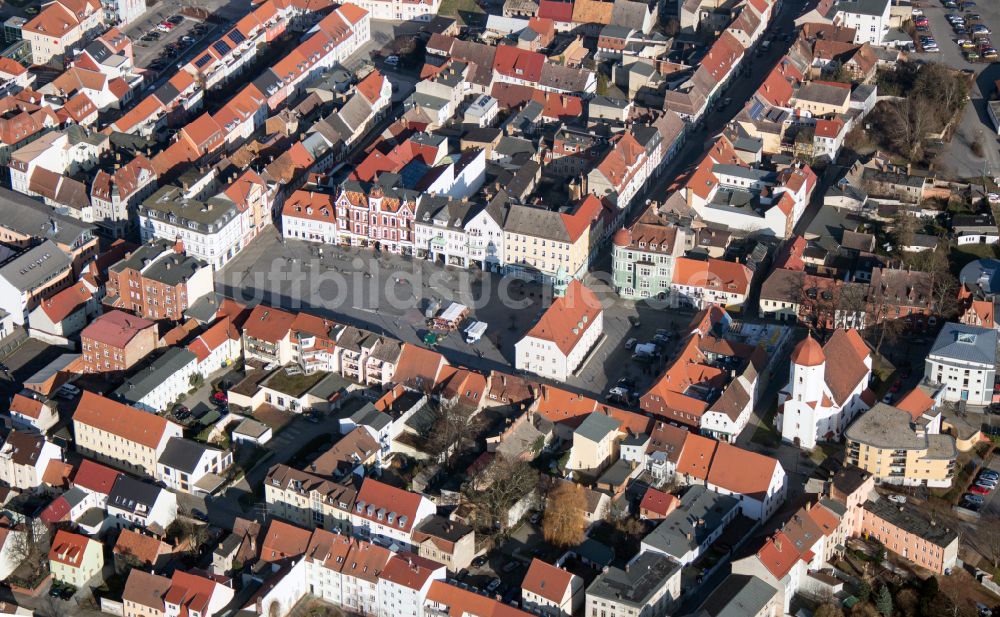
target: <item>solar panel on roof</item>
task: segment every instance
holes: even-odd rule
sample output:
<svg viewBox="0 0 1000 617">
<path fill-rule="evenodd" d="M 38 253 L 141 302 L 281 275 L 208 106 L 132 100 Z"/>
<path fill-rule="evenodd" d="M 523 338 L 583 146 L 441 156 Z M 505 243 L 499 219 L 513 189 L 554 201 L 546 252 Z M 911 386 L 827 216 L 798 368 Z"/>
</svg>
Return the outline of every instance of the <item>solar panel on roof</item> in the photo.
<svg viewBox="0 0 1000 617">
<path fill-rule="evenodd" d="M 241 31 L 233 29 L 235 30 L 230 31 L 227 36 L 231 40 L 233 44 L 237 45 L 245 41 L 245 37 Z"/>
<path fill-rule="evenodd" d="M 230 51 L 231 51 L 231 47 L 224 41 L 221 40 L 214 43 L 213 47 L 220 55 L 224 55 Z"/>
<path fill-rule="evenodd" d="M 195 67 L 200 68 L 204 66 L 211 60 L 211 57 L 208 53 L 199 58 L 195 62 Z"/>
</svg>

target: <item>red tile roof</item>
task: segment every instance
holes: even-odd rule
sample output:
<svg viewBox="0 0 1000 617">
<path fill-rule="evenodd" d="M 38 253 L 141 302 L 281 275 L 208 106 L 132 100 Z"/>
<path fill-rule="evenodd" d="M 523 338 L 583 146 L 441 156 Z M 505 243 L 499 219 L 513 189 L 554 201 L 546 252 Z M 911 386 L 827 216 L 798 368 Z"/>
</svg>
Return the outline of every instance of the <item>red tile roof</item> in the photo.
<svg viewBox="0 0 1000 617">
<path fill-rule="evenodd" d="M 45 314 L 53 324 L 58 324 L 78 310 L 85 307 L 87 302 L 92 299 L 92 295 L 86 285 L 82 282 L 78 282 L 74 285 L 64 289 L 48 299 L 43 300 L 40 306 Z"/>
<path fill-rule="evenodd" d="M 775 470 L 780 464 L 774 458 L 743 449 L 725 442 L 719 442 L 715 452 L 708 478 L 708 482 L 731 492 L 760 499 L 766 495 L 771 483 Z"/>
<path fill-rule="evenodd" d="M 780 580 L 790 572 L 800 557 L 791 539 L 784 532 L 778 531 L 760 550 L 757 555 L 764 566 L 776 579 Z"/>
<path fill-rule="evenodd" d="M 266 562 L 275 562 L 287 559 L 297 558 L 305 553 L 310 541 L 311 531 L 275 519 L 271 521 L 267 532 L 261 546 L 260 555 L 260 560 Z"/>
<path fill-rule="evenodd" d="M 677 470 L 679 474 L 689 475 L 695 478 L 704 479 L 708 477 L 716 450 L 719 442 L 709 438 L 689 433 L 686 438 L 677 464 Z"/>
<path fill-rule="evenodd" d="M 47 557 L 52 561 L 76 568 L 81 567 L 83 557 L 87 548 L 92 540 L 86 536 L 59 529 L 53 541 Z"/>
<path fill-rule="evenodd" d="M 544 55 L 540 53 L 522 49 L 511 45 L 501 45 L 497 47 L 494 63 L 494 70 L 506 76 L 530 82 L 538 82 L 540 78 L 545 59 Z"/>
<path fill-rule="evenodd" d="M 534 557 L 523 580 L 521 586 L 523 592 L 531 592 L 560 606 L 566 597 L 574 574 Z"/>
<path fill-rule="evenodd" d="M 83 459 L 73 479 L 73 485 L 79 487 L 88 491 L 105 495 L 110 494 L 114 484 L 123 473 L 89 459 Z"/>
<path fill-rule="evenodd" d="M 40 417 L 43 406 L 43 401 L 19 393 L 15 394 L 10 404 L 9 411 L 12 413 L 16 413 L 30 418 L 37 419 Z"/>
<path fill-rule="evenodd" d="M 654 513 L 660 517 L 665 517 L 679 505 L 680 501 L 673 495 L 649 486 L 640 503 L 640 512 L 650 512 Z"/>
<path fill-rule="evenodd" d="M 117 435 L 123 439 L 154 449 L 158 446 L 169 426 L 174 425 L 163 417 L 131 407 L 85 390 L 73 416 L 74 423 L 80 423 Z"/>
<path fill-rule="evenodd" d="M 359 491 L 355 504 L 354 515 L 381 524 L 391 526 L 407 533 L 411 531 L 416 522 L 415 518 L 422 499 L 421 495 L 380 482 L 371 478 L 365 478 Z M 392 520 L 388 519 L 392 514 Z"/>
<path fill-rule="evenodd" d="M 155 565 L 160 555 L 169 552 L 169 546 L 160 540 L 126 528 L 122 530 L 113 549 L 113 554 L 137 559 L 142 565 Z"/>
<path fill-rule="evenodd" d="M 565 354 L 569 354 L 602 312 L 601 303 L 593 292 L 579 281 L 575 279 L 568 286 L 565 296 L 555 299 L 539 320 L 525 336 L 552 342 Z"/>
<path fill-rule="evenodd" d="M 555 21 L 566 22 L 568 23 L 573 21 L 573 2 L 568 2 L 556 0 L 540 0 L 537 13 L 538 17 L 551 19 Z"/>
<path fill-rule="evenodd" d="M 246 321 L 243 325 L 243 332 L 246 336 L 271 343 L 275 343 L 285 338 L 288 334 L 296 315 L 261 304 L 255 307 Z"/>
<path fill-rule="evenodd" d="M 423 589 L 434 573 L 442 571 L 445 567 L 439 563 L 411 553 L 404 553 L 391 556 L 379 575 L 381 579 L 410 589 L 419 591 Z"/>
<path fill-rule="evenodd" d="M 149 328 L 155 328 L 154 322 L 122 311 L 115 310 L 103 314 L 90 323 L 81 333 L 81 338 L 103 343 L 115 348 L 123 348 L 140 332 Z"/>
<path fill-rule="evenodd" d="M 433 581 L 427 595 L 428 602 L 443 606 L 448 617 L 467 617 L 471 616 L 480 617 L 531 617 L 531 614 L 508 605 L 490 597 L 451 585 L 442 581 Z"/>
</svg>

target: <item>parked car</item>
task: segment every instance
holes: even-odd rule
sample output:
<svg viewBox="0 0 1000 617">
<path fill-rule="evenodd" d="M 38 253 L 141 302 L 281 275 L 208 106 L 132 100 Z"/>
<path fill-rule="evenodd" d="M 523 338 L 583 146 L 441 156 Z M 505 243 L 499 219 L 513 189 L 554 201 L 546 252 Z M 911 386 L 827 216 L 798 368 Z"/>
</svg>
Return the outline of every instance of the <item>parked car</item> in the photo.
<svg viewBox="0 0 1000 617">
<path fill-rule="evenodd" d="M 633 337 L 628 339 L 625 344 L 625 348 L 628 350 L 632 350 L 637 342 L 637 339 Z"/>
<path fill-rule="evenodd" d="M 165 20 L 168 22 L 174 25 L 179 25 L 184 19 L 184 17 L 180 15 L 175 15 Z"/>
<path fill-rule="evenodd" d="M 1000 473 L 992 470 L 983 470 L 978 474 L 982 478 L 987 478 L 996 480 L 1000 480 Z"/>
<path fill-rule="evenodd" d="M 496 591 L 500 586 L 501 582 L 499 578 L 495 577 L 489 581 L 486 588 L 488 592 L 492 593 Z"/>
<path fill-rule="evenodd" d="M 887 497 L 888 500 L 898 504 L 904 504 L 908 501 L 906 495 L 892 494 Z"/>
<path fill-rule="evenodd" d="M 967 493 L 963 496 L 963 500 L 970 503 L 979 504 L 983 504 L 985 500 L 983 496 L 979 494 Z"/>
<path fill-rule="evenodd" d="M 228 403 L 228 398 L 226 393 L 222 391 L 219 391 L 214 393 L 212 397 L 215 402 L 220 403 Z"/>
<path fill-rule="evenodd" d="M 192 509 L 192 517 L 199 521 L 204 522 L 208 522 L 208 518 L 207 514 L 202 511 L 197 509 Z"/>
<path fill-rule="evenodd" d="M 475 567 L 481 567 L 487 563 L 488 559 L 487 555 L 482 555 L 475 557 L 472 561 L 472 565 Z"/>
<path fill-rule="evenodd" d="M 386 57 L 385 62 L 388 65 L 393 66 L 397 66 L 399 63 L 399 57 L 395 55 L 391 55 L 391 56 Z"/>
<path fill-rule="evenodd" d="M 969 491 L 974 494 L 983 495 L 990 493 L 990 488 L 983 486 L 977 485 L 970 487 Z"/>
</svg>

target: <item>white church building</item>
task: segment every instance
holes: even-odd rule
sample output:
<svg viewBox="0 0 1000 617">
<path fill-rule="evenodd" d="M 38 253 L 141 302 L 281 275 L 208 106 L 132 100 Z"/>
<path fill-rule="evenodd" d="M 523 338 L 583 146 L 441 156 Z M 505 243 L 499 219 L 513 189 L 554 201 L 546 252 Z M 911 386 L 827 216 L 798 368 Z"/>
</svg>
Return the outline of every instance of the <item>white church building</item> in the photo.
<svg viewBox="0 0 1000 617">
<path fill-rule="evenodd" d="M 868 389 L 872 368 L 872 358 L 870 350 L 856 330 L 844 330 L 840 329 L 822 346 L 810 335 L 796 346 L 791 356 L 790 377 L 788 384 L 778 394 L 779 407 L 776 422 L 783 439 L 805 449 L 813 449 L 819 442 L 838 441 L 856 416 L 874 405 L 874 394 Z"/>
</svg>

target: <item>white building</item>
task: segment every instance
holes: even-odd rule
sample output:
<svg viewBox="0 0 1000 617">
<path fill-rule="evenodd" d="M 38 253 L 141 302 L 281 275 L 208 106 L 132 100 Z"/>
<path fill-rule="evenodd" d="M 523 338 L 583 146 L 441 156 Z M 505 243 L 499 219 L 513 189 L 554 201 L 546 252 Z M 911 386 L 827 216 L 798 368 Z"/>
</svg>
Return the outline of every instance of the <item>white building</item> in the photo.
<svg viewBox="0 0 1000 617">
<path fill-rule="evenodd" d="M 220 269 L 241 251 L 244 245 L 248 226 L 247 211 L 242 212 L 236 204 L 221 195 L 202 201 L 175 186 L 164 186 L 138 206 L 141 241 L 146 242 L 156 237 L 171 241 L 181 240 L 187 254 L 207 262 L 215 269 Z"/>
<path fill-rule="evenodd" d="M 435 580 L 444 581 L 447 573 L 445 566 L 420 556 L 408 553 L 392 555 L 380 573 L 377 588 L 379 603 L 378 615 L 390 615 L 402 617 L 424 617 L 424 607 L 429 589 Z"/>
<path fill-rule="evenodd" d="M 229 468 L 233 461 L 232 452 L 204 445 L 194 441 L 181 438 L 171 438 L 157 462 L 157 479 L 165 484 L 170 489 L 191 494 L 201 493 L 206 494 L 215 489 L 222 481 L 221 475 Z"/>
<path fill-rule="evenodd" d="M 805 449 L 812 449 L 821 441 L 839 441 L 843 433 L 858 414 L 868 409 L 874 402 L 871 391 L 865 395 L 871 376 L 872 362 L 869 350 L 857 331 L 853 330 L 837 330 L 823 347 L 810 335 L 797 346 L 791 356 L 789 382 L 779 394 L 779 415 L 776 421 L 783 439 Z"/>
<path fill-rule="evenodd" d="M 180 347 L 170 347 L 147 367 L 140 370 L 126 379 L 124 383 L 115 391 L 116 396 L 134 407 L 155 413 L 165 411 L 191 389 L 191 379 L 198 371 L 198 357 L 192 352 Z"/>
<path fill-rule="evenodd" d="M 834 7 L 835 12 L 834 23 L 843 27 L 855 29 L 856 33 L 854 43 L 859 44 L 867 42 L 873 45 L 880 45 L 889 30 L 890 24 L 890 0 L 839 0 Z"/>
<path fill-rule="evenodd" d="M 968 405 L 982 406 L 991 404 L 996 373 L 998 335 L 996 330 L 957 323 L 947 323 L 937 337 L 925 361 L 924 378 L 931 383 L 940 384 L 944 387 L 943 401 L 965 401 Z"/>
<path fill-rule="evenodd" d="M 465 226 L 466 235 L 468 239 L 468 259 L 470 263 L 476 265 L 484 270 L 494 271 L 505 265 L 504 237 L 504 231 L 502 226 L 504 207 L 498 200 L 491 203 L 471 216 Z"/>
<path fill-rule="evenodd" d="M 636 617 L 662 617 L 670 614 L 681 594 L 681 564 L 659 552 L 647 551 L 638 554 L 625 568 L 608 567 L 587 587 L 585 615 L 599 615 L 603 610 L 609 615 L 628 615 Z"/>
<path fill-rule="evenodd" d="M 515 344 L 515 367 L 519 370 L 527 370 L 544 377 L 564 381 L 577 370 L 603 335 L 603 310 L 595 294 L 575 278 L 569 283 L 563 296 L 557 297 L 531 330 Z"/>
<path fill-rule="evenodd" d="M 522 601 L 526 610 L 536 611 L 541 615 L 548 617 L 570 617 L 575 614 L 580 614 L 585 599 L 583 579 L 579 576 L 534 557 L 521 584 Z"/>
<path fill-rule="evenodd" d="M 52 460 L 62 460 L 62 451 L 60 447 L 50 442 L 39 433 L 14 430 L 8 433 L 6 438 L 0 449 L 0 480 L 4 485 L 23 490 L 31 490 L 41 485 L 45 470 Z"/>
<path fill-rule="evenodd" d="M 117 527 L 140 527 L 164 530 L 175 520 L 177 513 L 177 498 L 175 494 L 156 485 L 122 474 L 117 478 L 107 500 L 107 514 Z"/>
<path fill-rule="evenodd" d="M 55 401 L 44 400 L 42 396 L 31 390 L 26 389 L 21 393 L 15 394 L 11 401 L 9 411 L 14 425 L 25 429 L 43 432 L 52 427 L 58 420 L 58 411 L 55 405 Z"/>
<path fill-rule="evenodd" d="M 358 0 L 356 4 L 370 13 L 371 18 L 381 20 L 408 21 L 414 20 L 423 21 L 429 21 L 436 15 L 440 5 L 440 0 Z"/>
</svg>

